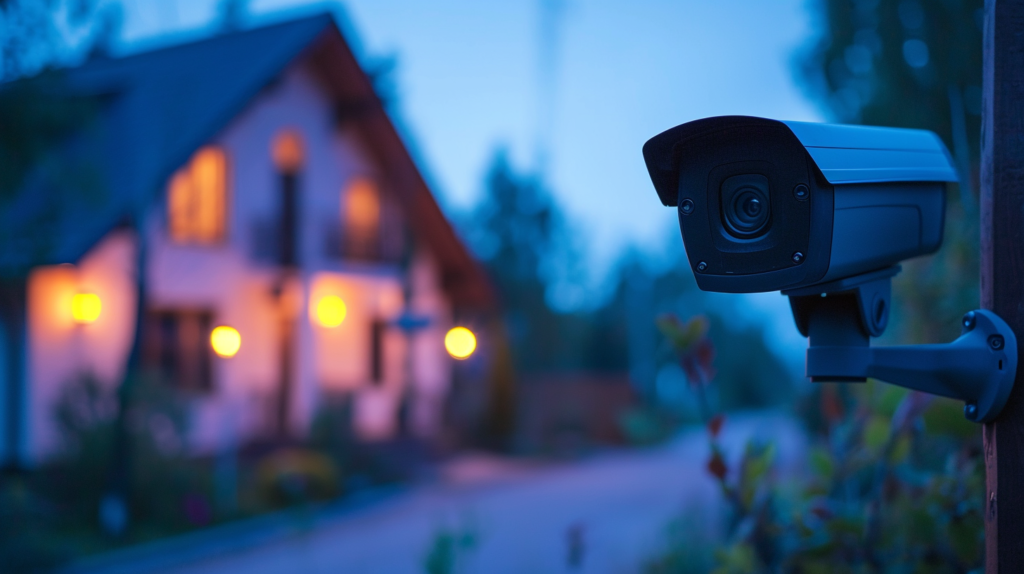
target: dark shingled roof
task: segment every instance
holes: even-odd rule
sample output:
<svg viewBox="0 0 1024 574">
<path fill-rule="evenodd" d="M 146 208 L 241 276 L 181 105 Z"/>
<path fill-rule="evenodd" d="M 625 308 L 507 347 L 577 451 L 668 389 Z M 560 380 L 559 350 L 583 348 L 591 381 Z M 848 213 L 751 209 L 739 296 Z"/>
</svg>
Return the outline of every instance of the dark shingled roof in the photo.
<svg viewBox="0 0 1024 574">
<path fill-rule="evenodd" d="M 298 57 L 309 57 L 338 104 L 358 111 L 354 123 L 384 169 L 418 236 L 427 243 L 441 264 L 446 286 L 459 304 L 488 307 L 493 303 L 493 290 L 477 262 L 472 259 L 442 213 L 365 75 L 329 14 L 321 14 L 263 27 L 236 32 L 120 58 L 96 59 L 58 74 L 60 96 L 93 98 L 98 112 L 60 146 L 57 156 L 32 171 L 21 191 L 7 205 L 0 205 L 0 266 L 8 269 L 34 265 L 76 262 L 111 229 L 130 221 L 160 198 L 169 175 L 186 161 L 195 150 L 225 127 L 264 86 L 271 82 Z M 85 169 L 97 183 L 89 193 L 71 193 L 54 173 L 77 167 Z M 372 105 L 353 108 L 352 102 Z"/>
</svg>

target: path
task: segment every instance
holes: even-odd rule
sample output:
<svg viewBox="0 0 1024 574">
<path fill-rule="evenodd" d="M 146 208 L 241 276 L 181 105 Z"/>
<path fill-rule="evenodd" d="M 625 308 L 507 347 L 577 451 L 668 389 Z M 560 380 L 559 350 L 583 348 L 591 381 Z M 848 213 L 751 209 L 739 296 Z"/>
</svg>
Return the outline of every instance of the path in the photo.
<svg viewBox="0 0 1024 574">
<path fill-rule="evenodd" d="M 446 481 L 409 491 L 254 546 L 161 570 L 161 574 L 206 574 L 236 572 L 251 574 L 303 573 L 425 573 L 424 560 L 438 533 L 446 527 L 472 532 L 479 541 L 475 549 L 465 553 L 459 572 L 497 574 L 582 572 L 587 574 L 637 572 L 644 559 L 659 551 L 668 522 L 683 515 L 705 533 L 715 531 L 719 492 L 704 470 L 708 450 L 703 431 L 691 431 L 663 446 L 642 450 L 608 453 L 578 463 L 538 467 L 510 466 L 494 459 L 468 458 L 449 467 Z M 785 416 L 760 414 L 736 417 L 726 422 L 723 438 L 729 451 L 737 454 L 751 436 L 773 439 L 779 447 L 781 467 L 793 469 L 805 453 L 802 435 L 796 423 Z M 570 528 L 578 532 L 581 566 L 574 570 L 568 566 Z"/>
</svg>

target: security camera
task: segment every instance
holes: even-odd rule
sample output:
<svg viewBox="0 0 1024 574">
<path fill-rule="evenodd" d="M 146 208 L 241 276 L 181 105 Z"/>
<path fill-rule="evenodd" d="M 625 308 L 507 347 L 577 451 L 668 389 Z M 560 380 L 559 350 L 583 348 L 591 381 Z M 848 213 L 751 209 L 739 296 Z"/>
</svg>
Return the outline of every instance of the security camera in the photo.
<svg viewBox="0 0 1024 574">
<path fill-rule="evenodd" d="M 935 252 L 941 247 L 947 183 L 959 180 L 945 146 L 932 131 L 791 122 L 752 117 L 730 116 L 701 119 L 680 125 L 651 138 L 642 148 L 647 167 L 662 204 L 676 207 L 688 260 L 701 290 L 736 293 L 779 291 L 788 296 L 798 330 L 809 339 L 806 372 L 812 382 L 861 382 L 870 377 L 920 391 L 965 401 L 964 416 L 975 422 L 989 422 L 999 415 L 1012 389 L 1017 365 L 1016 335 L 1002 319 L 987 309 L 972 311 L 964 315 L 962 336 L 950 344 L 870 348 L 870 338 L 883 334 L 889 317 L 892 279 L 903 260 Z"/>
<path fill-rule="evenodd" d="M 697 120 L 674 127 L 650 139 L 643 147 L 647 168 L 663 205 L 676 207 L 689 262 L 701 290 L 738 293 L 792 289 L 853 276 L 938 250 L 942 241 L 946 182 L 957 182 L 957 175 L 943 142 L 931 131 L 791 122 L 752 117 L 732 116 Z"/>
</svg>

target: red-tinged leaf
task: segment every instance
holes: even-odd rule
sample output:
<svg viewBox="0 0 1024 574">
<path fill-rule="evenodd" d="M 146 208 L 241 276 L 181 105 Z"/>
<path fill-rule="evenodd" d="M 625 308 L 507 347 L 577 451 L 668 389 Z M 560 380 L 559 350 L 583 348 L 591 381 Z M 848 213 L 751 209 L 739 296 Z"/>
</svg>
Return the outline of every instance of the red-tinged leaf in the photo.
<svg viewBox="0 0 1024 574">
<path fill-rule="evenodd" d="M 822 411 L 827 421 L 831 423 L 840 420 L 843 416 L 843 407 L 833 386 L 826 385 L 822 387 L 821 400 L 821 405 Z"/>
<path fill-rule="evenodd" d="M 687 354 L 680 357 L 680 365 L 686 376 L 688 384 L 693 387 L 703 386 L 706 381 L 704 378 L 703 373 L 700 369 L 695 358 L 691 354 Z"/>
<path fill-rule="evenodd" d="M 725 478 L 728 472 L 728 468 L 724 460 L 719 452 L 714 451 L 707 464 L 708 471 L 720 481 L 724 481 Z"/>
<path fill-rule="evenodd" d="M 704 372 L 705 380 L 709 381 L 714 377 L 715 373 L 713 362 L 715 355 L 715 349 L 710 339 L 705 337 L 699 343 L 695 348 L 694 353 L 698 366 Z"/>
<path fill-rule="evenodd" d="M 715 354 L 714 347 L 710 339 L 705 337 L 699 343 L 695 348 L 694 353 L 700 364 L 705 367 L 710 368 L 712 365 Z"/>
<path fill-rule="evenodd" d="M 718 414 L 711 419 L 707 424 L 708 431 L 712 438 L 717 438 L 724 422 L 724 415 Z"/>
</svg>

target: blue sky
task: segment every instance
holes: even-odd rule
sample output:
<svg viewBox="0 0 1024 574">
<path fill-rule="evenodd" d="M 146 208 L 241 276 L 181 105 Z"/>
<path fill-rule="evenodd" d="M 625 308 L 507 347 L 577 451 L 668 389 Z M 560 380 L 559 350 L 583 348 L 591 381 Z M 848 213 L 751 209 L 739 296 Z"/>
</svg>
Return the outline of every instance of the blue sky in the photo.
<svg viewBox="0 0 1024 574">
<path fill-rule="evenodd" d="M 649 137 L 682 122 L 713 115 L 740 114 L 795 120 L 822 121 L 820 109 L 806 97 L 795 82 L 794 55 L 809 39 L 814 20 L 805 0 L 529 0 L 500 2 L 473 0 L 348 0 L 342 4 L 365 55 L 397 56 L 396 84 L 401 122 L 443 204 L 454 211 L 468 208 L 478 196 L 487 163 L 497 146 L 507 146 L 516 164 L 525 170 L 537 168 L 538 148 L 547 148 L 546 174 L 549 186 L 589 248 L 595 285 L 627 245 L 655 254 L 682 249 L 671 209 L 661 206 L 648 179 L 640 148 Z M 220 0 L 124 0 L 124 40 L 128 43 L 166 33 L 208 27 L 217 17 Z M 769 320 L 769 329 L 791 342 L 795 333 L 784 298 L 774 293 L 746 298 L 751 316 Z M 288 12 L 337 7 L 340 3 L 293 0 L 251 0 L 249 10 L 259 20 Z M 561 5 L 554 50 L 542 65 L 541 5 Z"/>
<path fill-rule="evenodd" d="M 798 120 L 821 121 L 820 111 L 795 85 L 792 62 L 795 51 L 807 41 L 812 20 L 803 0 L 649 0 L 645 1 L 565 0 L 554 84 L 549 132 L 549 187 L 593 245 L 598 266 L 614 257 L 626 243 L 649 247 L 664 242 L 674 215 L 657 201 L 639 154 L 644 141 L 657 133 L 682 122 L 711 115 L 744 114 Z M 478 0 L 349 0 L 343 4 L 367 54 L 397 55 L 398 103 L 404 125 L 439 195 L 449 207 L 466 208 L 477 198 L 486 164 L 497 145 L 507 145 L 517 163 L 526 170 L 535 166 L 540 105 L 539 25 L 541 0 L 482 2 Z M 175 30 L 205 27 L 216 17 L 219 0 L 124 0 L 124 36 L 129 41 Z M 334 3 L 293 0 L 253 0 L 249 10 L 260 16 L 288 9 L 330 6 Z"/>
</svg>

